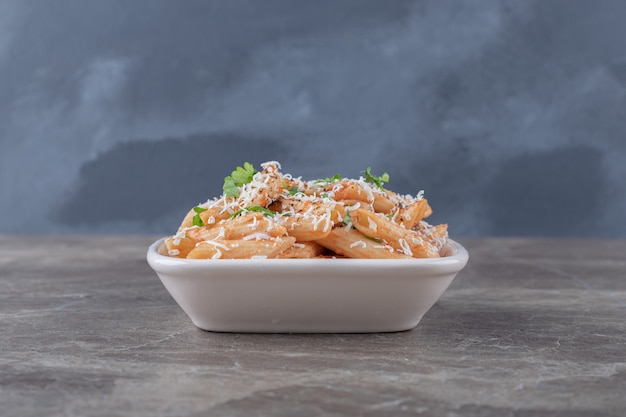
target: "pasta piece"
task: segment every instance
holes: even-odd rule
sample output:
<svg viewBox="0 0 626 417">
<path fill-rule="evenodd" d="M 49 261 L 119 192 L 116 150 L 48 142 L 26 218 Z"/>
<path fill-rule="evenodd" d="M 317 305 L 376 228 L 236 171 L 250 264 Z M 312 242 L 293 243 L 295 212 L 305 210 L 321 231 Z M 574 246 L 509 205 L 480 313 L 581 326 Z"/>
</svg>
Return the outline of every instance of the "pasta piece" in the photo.
<svg viewBox="0 0 626 417">
<path fill-rule="evenodd" d="M 435 258 L 440 257 L 439 250 L 440 248 L 433 244 L 432 240 L 425 239 L 416 232 L 414 231 L 408 231 L 405 238 L 413 256 L 417 258 Z"/>
<path fill-rule="evenodd" d="M 369 239 L 361 233 L 356 230 L 343 227 L 338 228 L 334 228 L 328 236 L 317 241 L 318 244 L 340 255 L 352 258 L 387 259 L 409 259 L 411 257 L 397 252 L 390 246 Z"/>
<path fill-rule="evenodd" d="M 331 219 L 333 222 L 334 226 L 342 225 L 347 215 L 347 211 L 345 207 L 341 205 L 337 204 L 336 204 L 331 211 Z"/>
<path fill-rule="evenodd" d="M 367 210 L 358 209 L 351 212 L 351 219 L 355 228 L 364 234 L 373 238 L 378 238 L 383 239 L 388 242 L 396 242 L 393 246 L 397 249 L 403 250 L 397 240 L 404 239 L 407 233 L 407 230 L 383 216 Z"/>
<path fill-rule="evenodd" d="M 220 221 L 229 219 L 230 214 L 228 211 L 224 211 L 221 207 L 213 207 L 199 214 L 200 219 L 202 220 L 204 224 L 208 226 L 218 223 Z"/>
<path fill-rule="evenodd" d="M 295 243 L 289 248 L 276 257 L 280 258 L 313 258 L 322 255 L 324 248 L 320 245 L 314 242 L 305 242 L 301 243 Z"/>
<path fill-rule="evenodd" d="M 165 240 L 165 245 L 167 252 L 169 256 L 181 258 L 185 258 L 188 254 L 196 245 L 196 241 L 193 240 L 186 237 L 178 237 L 174 236 L 169 238 Z"/>
<path fill-rule="evenodd" d="M 372 193 L 365 190 L 359 183 L 352 181 L 341 181 L 338 185 L 334 185 L 330 188 L 334 193 L 334 199 L 339 201 L 344 200 L 352 200 L 361 201 L 369 203 L 373 202 L 374 198 Z"/>
<path fill-rule="evenodd" d="M 280 254 L 295 243 L 295 238 L 291 237 L 259 240 L 231 240 L 211 241 L 201 242 L 194 249 L 190 251 L 187 257 L 189 259 L 243 259 L 257 257 L 273 258 Z"/>
<path fill-rule="evenodd" d="M 397 207 L 395 203 L 389 199 L 389 197 L 385 194 L 380 194 L 376 193 L 374 195 L 373 208 L 376 212 L 388 214 L 394 211 Z"/>
<path fill-rule="evenodd" d="M 373 211 L 373 205 L 367 202 L 356 200 L 341 200 L 344 204 L 344 209 L 348 211 L 350 211 L 358 209 L 363 209 L 371 211 Z"/>
<path fill-rule="evenodd" d="M 416 232 L 410 231 L 381 215 L 365 210 L 358 209 L 351 213 L 351 219 L 355 228 L 367 236 L 381 239 L 396 250 L 409 256 L 416 257 L 438 257 L 438 252 L 428 241 L 424 241 Z"/>
<path fill-rule="evenodd" d="M 448 225 L 446 224 L 441 224 L 433 226 L 430 225 L 425 222 L 420 222 L 418 229 L 420 236 L 422 236 L 427 240 L 433 245 L 439 249 L 440 249 L 446 244 L 448 235 L 447 229 Z"/>
<path fill-rule="evenodd" d="M 297 198 L 281 196 L 274 201 L 268 208 L 273 211 L 277 212 L 296 213 L 301 212 L 305 212 L 310 209 L 312 205 L 311 201 L 307 200 L 302 200 Z"/>
<path fill-rule="evenodd" d="M 425 216 L 425 215 L 430 208 L 426 199 L 421 199 L 408 206 L 404 208 L 400 209 L 399 215 L 399 219 L 402 225 L 407 229 L 411 229 L 417 225 Z"/>
<path fill-rule="evenodd" d="M 329 215 L 319 216 L 310 215 L 310 217 L 299 216 L 287 217 L 284 223 L 288 235 L 295 237 L 298 242 L 314 241 L 327 236 L 332 231 L 333 221 Z"/>
<path fill-rule="evenodd" d="M 184 231 L 183 230 L 194 226 L 193 219 L 197 214 L 205 226 L 206 225 L 210 225 L 229 218 L 230 213 L 223 209 L 223 205 L 224 199 L 220 199 L 218 202 L 219 205 L 206 208 L 204 212 L 198 213 L 195 211 L 195 207 L 189 210 L 178 229 L 178 232 Z M 233 199 L 228 199 L 232 202 Z M 197 207 L 203 207 L 201 205 Z"/>
<path fill-rule="evenodd" d="M 430 217 L 432 215 L 433 211 L 430 205 L 427 205 L 426 209 L 424 213 L 423 219 Z"/>
<path fill-rule="evenodd" d="M 228 239 L 240 239 L 248 235 L 255 234 L 265 234 L 271 237 L 284 236 L 287 232 L 285 227 L 264 217 L 262 213 L 254 212 L 246 212 L 233 219 L 224 221 L 214 225 L 210 225 L 202 227 L 191 228 L 186 231 L 187 236 L 198 241 L 214 240 L 219 238 Z"/>
</svg>

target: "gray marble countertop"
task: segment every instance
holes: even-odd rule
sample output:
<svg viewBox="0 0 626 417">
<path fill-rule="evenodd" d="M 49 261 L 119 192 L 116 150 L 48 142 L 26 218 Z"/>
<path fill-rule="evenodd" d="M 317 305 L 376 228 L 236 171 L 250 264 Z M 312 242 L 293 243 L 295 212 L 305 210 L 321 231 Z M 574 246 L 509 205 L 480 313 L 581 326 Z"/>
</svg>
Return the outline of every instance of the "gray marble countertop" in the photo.
<svg viewBox="0 0 626 417">
<path fill-rule="evenodd" d="M 209 333 L 195 328 L 146 264 L 145 253 L 150 237 L 4 237 L 0 239 L 0 415 L 13 417 L 32 416 L 378 416 L 625 416 L 626 409 L 626 241 L 522 239 L 459 239 L 470 250 L 470 263 L 414 330 L 399 333 L 310 335 Z"/>
</svg>

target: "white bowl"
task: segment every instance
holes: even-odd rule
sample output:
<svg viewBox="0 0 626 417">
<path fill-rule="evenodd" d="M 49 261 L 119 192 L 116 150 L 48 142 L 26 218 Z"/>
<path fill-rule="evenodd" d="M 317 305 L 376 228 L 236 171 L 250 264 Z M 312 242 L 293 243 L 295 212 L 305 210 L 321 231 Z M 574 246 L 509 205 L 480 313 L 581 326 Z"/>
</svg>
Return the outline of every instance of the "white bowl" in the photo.
<svg viewBox="0 0 626 417">
<path fill-rule="evenodd" d="M 163 238 L 150 245 L 147 254 L 148 263 L 155 271 L 168 291 L 197 327 L 205 330 L 227 332 L 301 333 L 357 333 L 403 331 L 415 327 L 424 315 L 439 298 L 468 260 L 468 252 L 459 244 L 451 240 L 442 250 L 444 257 L 431 259 L 280 259 L 208 260 L 182 259 L 165 256 L 161 253 Z"/>
</svg>

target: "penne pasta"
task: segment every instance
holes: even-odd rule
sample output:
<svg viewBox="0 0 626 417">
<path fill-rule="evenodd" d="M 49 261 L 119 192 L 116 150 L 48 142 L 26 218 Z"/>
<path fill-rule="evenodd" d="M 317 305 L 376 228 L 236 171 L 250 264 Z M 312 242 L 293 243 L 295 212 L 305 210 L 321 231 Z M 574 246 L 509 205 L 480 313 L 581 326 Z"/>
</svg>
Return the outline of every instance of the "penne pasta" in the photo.
<svg viewBox="0 0 626 417">
<path fill-rule="evenodd" d="M 220 239 L 240 239 L 246 236 L 254 234 L 268 236 L 266 238 L 282 236 L 286 235 L 286 228 L 282 225 L 267 219 L 260 213 L 248 212 L 237 217 L 231 220 L 222 221 L 215 225 L 211 225 L 193 228 L 186 230 L 186 236 L 199 242 L 200 241 Z"/>
<path fill-rule="evenodd" d="M 249 163 L 237 168 L 224 180 L 223 195 L 192 208 L 184 217 L 175 235 L 165 240 L 161 253 L 174 257 L 193 259 L 300 258 L 322 257 L 327 258 L 347 257 L 352 258 L 405 259 L 440 256 L 439 252 L 448 241 L 447 224 L 431 225 L 424 220 L 433 213 L 421 190 L 416 196 L 398 194 L 383 187 L 390 177 L 386 174 L 374 176 L 368 167 L 364 176 L 357 179 L 344 178 L 336 174 L 329 178 L 307 181 L 281 173 L 280 163 L 273 161 L 262 164 L 262 170 L 258 171 Z"/>
<path fill-rule="evenodd" d="M 417 225 L 425 216 L 427 212 L 430 208 L 426 199 L 421 199 L 406 207 L 400 209 L 399 214 L 399 218 L 402 225 L 407 229 L 411 229 Z"/>
<path fill-rule="evenodd" d="M 304 242 L 302 243 L 295 243 L 289 248 L 277 256 L 279 258 L 313 258 L 323 255 L 324 247 L 314 242 Z"/>
<path fill-rule="evenodd" d="M 328 236 L 317 241 L 318 244 L 340 255 L 352 258 L 387 259 L 410 259 L 410 256 L 405 255 L 396 251 L 391 247 L 382 243 L 370 239 L 356 230 L 343 227 L 333 229 Z"/>
<path fill-rule="evenodd" d="M 334 186 L 330 189 L 334 194 L 334 199 L 339 201 L 344 200 L 360 201 L 369 203 L 373 202 L 374 197 L 372 192 L 366 191 L 359 183 L 352 181 L 344 181 Z"/>
<path fill-rule="evenodd" d="M 165 240 L 165 245 L 168 255 L 174 257 L 183 258 L 187 257 L 188 253 L 194 248 L 197 242 L 191 239 L 184 237 L 178 237 L 174 236 Z"/>
<path fill-rule="evenodd" d="M 424 222 L 420 222 L 419 228 L 420 232 L 420 236 L 422 236 L 433 245 L 440 249 L 445 245 L 448 235 L 447 228 L 447 224 L 441 224 L 433 226 L 429 225 Z"/>
<path fill-rule="evenodd" d="M 374 194 L 373 209 L 376 212 L 388 214 L 395 210 L 397 206 L 386 194 Z"/>
<path fill-rule="evenodd" d="M 360 209 L 353 212 L 351 216 L 354 227 L 362 233 L 367 236 L 380 239 L 387 244 L 399 252 L 409 256 L 421 258 L 428 257 L 438 257 L 438 250 L 432 246 L 429 240 L 422 239 L 417 232 L 408 230 L 404 227 L 379 214 Z"/>
<path fill-rule="evenodd" d="M 275 257 L 290 247 L 295 243 L 295 238 L 291 237 L 256 240 L 235 240 L 205 241 L 200 243 L 188 253 L 187 259 L 229 259 L 252 258 L 256 257 L 263 258 L 271 258 Z"/>
<path fill-rule="evenodd" d="M 333 222 L 330 216 L 312 216 L 310 217 L 296 216 L 285 219 L 284 223 L 288 235 L 296 238 L 296 241 L 300 242 L 315 241 L 328 235 L 332 231 Z"/>
</svg>

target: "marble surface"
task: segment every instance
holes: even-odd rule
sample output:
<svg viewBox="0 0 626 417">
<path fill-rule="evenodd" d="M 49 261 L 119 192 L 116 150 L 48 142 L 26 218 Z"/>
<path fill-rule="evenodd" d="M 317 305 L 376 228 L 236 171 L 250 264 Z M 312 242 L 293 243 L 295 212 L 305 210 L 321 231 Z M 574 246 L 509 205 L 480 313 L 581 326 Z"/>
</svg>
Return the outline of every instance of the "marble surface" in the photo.
<svg viewBox="0 0 626 417">
<path fill-rule="evenodd" d="M 150 237 L 0 237 L 0 402 L 3 416 L 247 416 L 409 416 L 626 416 L 626 240 L 459 239 L 470 249 L 470 263 L 414 331 L 387 334 L 315 335 L 210 333 L 196 329 L 171 298 L 144 260 Z"/>
</svg>

